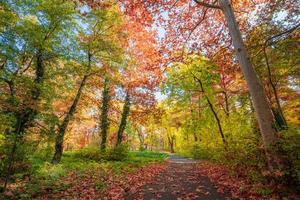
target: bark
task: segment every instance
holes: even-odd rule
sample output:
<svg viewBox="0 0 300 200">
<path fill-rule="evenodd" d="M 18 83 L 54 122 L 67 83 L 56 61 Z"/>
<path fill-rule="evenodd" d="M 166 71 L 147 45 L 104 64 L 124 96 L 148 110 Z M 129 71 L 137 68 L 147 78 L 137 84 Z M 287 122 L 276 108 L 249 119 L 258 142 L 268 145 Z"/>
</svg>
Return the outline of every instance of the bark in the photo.
<svg viewBox="0 0 300 200">
<path fill-rule="evenodd" d="M 32 92 L 32 97 L 35 101 L 36 100 L 39 98 L 41 92 L 39 86 L 40 88 L 40 84 L 43 82 L 44 72 L 45 71 L 43 63 L 43 52 L 42 50 L 38 50 L 36 57 L 36 69 L 35 74 L 36 72 L 35 81 L 35 85 Z"/>
<path fill-rule="evenodd" d="M 109 105 L 110 98 L 109 89 L 109 80 L 107 76 L 106 76 L 104 81 L 104 85 L 102 97 L 101 117 L 101 135 L 102 139 L 100 149 L 101 147 L 101 151 L 102 150 L 106 149 L 107 133 L 109 126 L 109 121 L 108 117 Z"/>
<path fill-rule="evenodd" d="M 65 133 L 69 123 L 73 116 L 75 112 L 82 93 L 84 86 L 85 86 L 88 75 L 84 75 L 79 88 L 71 106 L 62 123 L 59 127 L 58 133 L 55 142 L 55 152 L 52 161 L 52 163 L 59 163 L 61 159 L 63 151 L 63 144 Z"/>
<path fill-rule="evenodd" d="M 276 163 L 273 161 L 276 161 L 278 157 L 270 149 L 272 145 L 276 142 L 276 131 L 274 127 L 274 117 L 272 111 L 268 102 L 263 88 L 251 63 L 241 35 L 241 33 L 238 27 L 234 13 L 229 0 L 219 0 L 220 7 L 221 7 L 226 19 L 230 33 L 240 66 L 246 80 L 253 102 L 260 130 L 263 140 L 269 167 L 271 171 L 276 167 Z"/>
<path fill-rule="evenodd" d="M 214 108 L 214 107 L 209 98 L 205 92 L 201 79 L 200 79 L 193 74 L 194 77 L 198 82 L 200 86 L 201 92 L 203 93 L 206 100 L 209 106 L 209 107 L 213 114 L 215 119 L 216 119 L 217 124 L 220 135 L 222 139 L 223 144 L 226 145 L 227 145 L 227 141 L 226 141 L 222 127 L 219 116 L 218 115 Z"/>
<path fill-rule="evenodd" d="M 15 128 L 14 135 L 15 133 L 15 136 L 13 144 L 10 155 L 9 154 L 8 160 L 8 164 L 5 177 L 4 185 L 2 190 L 5 191 L 7 186 L 8 182 L 9 181 L 12 170 L 14 159 L 17 148 L 17 143 L 18 145 L 19 138 L 21 134 L 20 134 L 22 130 L 21 131 L 22 125 L 22 120 L 21 116 L 19 117 L 17 117 Z"/>
<path fill-rule="evenodd" d="M 280 128 L 284 128 L 288 127 L 286 119 L 285 119 L 279 99 L 277 91 L 276 86 L 273 81 L 272 78 L 271 68 L 270 65 L 266 50 L 266 43 L 264 46 L 264 55 L 266 63 L 268 74 L 268 79 L 270 84 L 273 91 L 276 104 L 279 116 L 281 120 L 277 122 Z M 276 113 L 273 114 L 276 116 Z"/>
<path fill-rule="evenodd" d="M 122 141 L 124 131 L 126 127 L 127 120 L 130 110 L 130 96 L 128 92 L 126 95 L 125 102 L 123 108 L 122 116 L 120 124 L 118 131 L 117 137 L 117 141 L 116 146 L 120 145 Z"/>
<path fill-rule="evenodd" d="M 170 136 L 168 134 L 168 140 L 170 148 L 170 152 L 173 153 L 175 153 L 174 146 L 175 136 L 174 135 Z"/>
<path fill-rule="evenodd" d="M 148 148 L 145 147 L 145 143 L 143 142 L 145 142 L 144 139 L 145 141 L 141 127 L 140 130 L 138 127 L 137 129 L 138 136 L 140 143 L 140 150 L 144 150 Z"/>
<path fill-rule="evenodd" d="M 73 116 L 75 112 L 84 88 L 88 77 L 88 73 L 91 67 L 91 58 L 92 56 L 89 52 L 88 54 L 88 62 L 87 71 L 83 78 L 77 91 L 77 93 L 70 108 L 69 109 L 68 113 L 67 113 L 62 122 L 59 126 L 58 133 L 55 140 L 55 151 L 54 155 L 52 159 L 52 163 L 59 163 L 61 159 L 63 151 L 63 145 L 65 133 L 67 129 L 69 123 Z"/>
</svg>

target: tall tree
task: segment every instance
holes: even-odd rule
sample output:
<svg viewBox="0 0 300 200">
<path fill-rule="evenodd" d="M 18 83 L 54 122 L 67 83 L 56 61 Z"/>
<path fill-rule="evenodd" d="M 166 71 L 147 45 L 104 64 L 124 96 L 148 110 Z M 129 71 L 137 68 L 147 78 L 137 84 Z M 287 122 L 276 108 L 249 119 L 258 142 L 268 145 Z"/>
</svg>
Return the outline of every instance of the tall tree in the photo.
<svg viewBox="0 0 300 200">
<path fill-rule="evenodd" d="M 270 106 L 266 96 L 264 90 L 256 73 L 251 63 L 246 49 L 234 14 L 231 4 L 228 0 L 219 0 L 220 6 L 222 10 L 226 19 L 228 27 L 238 59 L 249 89 L 252 99 L 260 129 L 264 143 L 266 153 L 269 166 L 271 170 L 278 167 L 277 164 L 278 158 L 275 152 L 272 152 L 271 147 L 275 144 L 276 140 L 276 131 L 274 127 L 274 117 Z"/>
<path fill-rule="evenodd" d="M 101 145 L 100 147 L 102 151 L 106 149 L 107 139 L 107 134 L 109 126 L 109 120 L 108 116 L 110 99 L 110 90 L 109 77 L 106 75 L 104 79 L 104 83 L 102 95 L 102 99 L 101 114 L 101 138 L 102 136 Z"/>
<path fill-rule="evenodd" d="M 22 140 L 27 129 L 33 127 L 36 119 L 41 110 L 41 100 L 44 90 L 44 83 L 48 69 L 47 66 L 50 61 L 54 62 L 58 57 L 63 56 L 62 49 L 63 43 L 59 38 L 69 35 L 64 32 L 64 25 L 68 30 L 70 24 L 73 24 L 74 8 L 72 2 L 62 2 L 58 0 L 53 0 L 49 1 L 42 1 L 36 2 L 31 6 L 26 5 L 29 2 L 8 2 L 4 3 L 4 7 L 14 14 L 13 23 L 5 23 L 1 37 L 5 38 L 3 41 L 1 38 L 1 46 L 6 47 L 1 52 L 1 56 L 5 61 L 1 69 L 4 80 L 9 85 L 10 91 L 10 100 L 4 104 L 8 103 L 4 111 L 13 115 L 15 119 L 15 124 L 10 128 L 9 135 L 14 135 L 14 140 L 8 160 L 6 178 L 4 185 L 5 189 L 11 173 L 14 161 L 15 154 L 17 150 L 17 146 Z M 27 95 L 21 94 L 26 91 Z M 12 106 L 7 106 L 13 102 Z"/>
<path fill-rule="evenodd" d="M 73 116 L 75 112 L 84 88 L 86 84 L 89 74 L 91 66 L 91 55 L 92 54 L 88 53 L 88 58 L 87 71 L 83 77 L 80 84 L 77 92 L 72 104 L 62 122 L 59 126 L 57 135 L 55 141 L 55 151 L 54 155 L 52 159 L 52 163 L 59 163 L 61 159 L 63 151 L 63 144 L 65 133 L 69 123 Z"/>
<path fill-rule="evenodd" d="M 118 131 L 117 136 L 117 142 L 116 144 L 117 146 L 121 144 L 123 138 L 123 134 L 126 127 L 127 120 L 128 114 L 129 116 L 130 106 L 130 96 L 128 92 L 127 91 L 126 95 L 122 113 L 121 120 Z"/>
</svg>

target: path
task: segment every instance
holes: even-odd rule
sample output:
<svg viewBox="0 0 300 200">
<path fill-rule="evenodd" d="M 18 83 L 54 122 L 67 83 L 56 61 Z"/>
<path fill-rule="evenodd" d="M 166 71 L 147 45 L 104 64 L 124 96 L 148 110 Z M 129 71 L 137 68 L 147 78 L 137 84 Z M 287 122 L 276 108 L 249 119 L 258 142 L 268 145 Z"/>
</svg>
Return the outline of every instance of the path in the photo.
<svg viewBox="0 0 300 200">
<path fill-rule="evenodd" d="M 187 200 L 185 199 L 193 200 L 197 199 L 210 200 L 221 200 L 225 199 L 224 195 L 219 194 L 208 178 L 199 174 L 196 169 L 196 165 L 197 161 L 190 159 L 183 158 L 176 156 L 171 156 L 168 161 L 169 165 L 167 169 L 155 178 L 155 181 L 142 187 L 142 188 L 135 193 L 131 195 L 126 198 L 127 200 L 138 199 L 152 200 L 156 199 L 167 200 Z"/>
</svg>

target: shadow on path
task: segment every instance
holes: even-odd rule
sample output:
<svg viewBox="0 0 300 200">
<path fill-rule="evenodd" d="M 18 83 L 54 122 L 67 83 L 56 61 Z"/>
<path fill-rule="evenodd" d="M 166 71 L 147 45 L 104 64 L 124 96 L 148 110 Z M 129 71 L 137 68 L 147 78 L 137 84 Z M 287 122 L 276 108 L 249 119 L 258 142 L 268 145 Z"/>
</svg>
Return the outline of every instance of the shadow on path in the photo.
<svg viewBox="0 0 300 200">
<path fill-rule="evenodd" d="M 141 199 L 150 200 L 154 199 L 171 200 L 184 200 L 188 199 L 191 200 L 198 199 L 217 200 L 221 200 L 225 199 L 225 195 L 219 194 L 215 188 L 209 180 L 205 175 L 201 175 L 197 170 L 196 165 L 199 161 L 196 161 L 192 159 L 184 158 L 177 156 L 171 155 L 168 161 L 169 163 L 167 169 L 156 177 L 152 183 L 145 185 L 133 194 L 127 196 L 126 200 L 137 199 Z"/>
</svg>

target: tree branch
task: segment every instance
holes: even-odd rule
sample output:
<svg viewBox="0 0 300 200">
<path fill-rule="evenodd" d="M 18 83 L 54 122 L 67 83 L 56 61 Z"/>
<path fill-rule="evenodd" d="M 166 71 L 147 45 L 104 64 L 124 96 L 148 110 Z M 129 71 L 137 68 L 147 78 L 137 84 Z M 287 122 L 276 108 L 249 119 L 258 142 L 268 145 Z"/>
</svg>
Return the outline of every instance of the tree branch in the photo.
<svg viewBox="0 0 300 200">
<path fill-rule="evenodd" d="M 292 32 L 296 30 L 300 27 L 300 23 L 299 23 L 293 27 L 292 28 L 278 34 L 271 37 L 267 38 L 264 45 L 267 46 L 268 46 L 272 43 L 269 43 L 274 39 L 278 37 L 280 37 L 284 35 Z"/>
<path fill-rule="evenodd" d="M 217 5 L 213 4 L 206 3 L 198 0 L 195 0 L 193 1 L 200 5 L 208 8 L 219 9 L 221 9 L 221 7 Z"/>
</svg>

